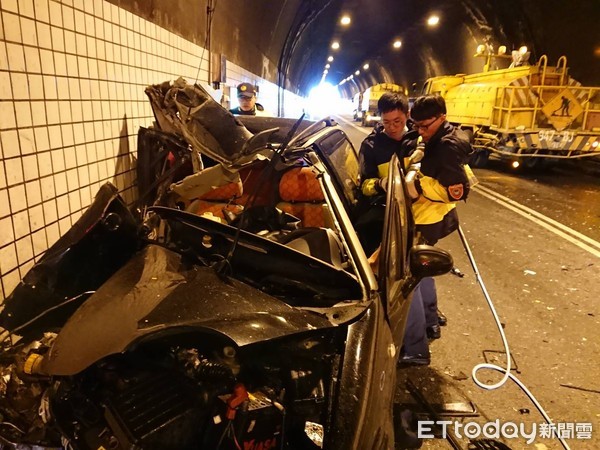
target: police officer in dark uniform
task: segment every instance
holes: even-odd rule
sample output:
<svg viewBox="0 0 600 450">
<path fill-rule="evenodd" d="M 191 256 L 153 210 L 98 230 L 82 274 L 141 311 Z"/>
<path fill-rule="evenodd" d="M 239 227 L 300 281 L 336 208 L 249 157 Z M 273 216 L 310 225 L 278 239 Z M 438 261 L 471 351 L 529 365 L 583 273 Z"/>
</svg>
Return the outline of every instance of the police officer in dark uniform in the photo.
<svg viewBox="0 0 600 450">
<path fill-rule="evenodd" d="M 385 191 L 390 160 L 395 152 L 401 158 L 409 154 L 414 148 L 418 135 L 415 131 L 411 131 L 407 128 L 408 114 L 408 99 L 403 94 L 395 93 L 384 93 L 378 101 L 378 108 L 382 120 L 362 142 L 359 153 L 359 157 L 362 198 L 355 227 L 358 231 L 364 249 L 367 255 L 373 253 L 380 244 L 385 210 Z"/>
<path fill-rule="evenodd" d="M 467 199 L 471 185 L 469 179 L 470 169 L 467 164 L 468 157 L 472 149 L 466 134 L 446 121 L 446 107 L 444 99 L 437 95 L 427 95 L 416 99 L 410 113 L 414 129 L 420 136 L 417 149 L 424 152 L 420 163 L 407 168 L 406 179 L 408 191 L 413 201 L 412 210 L 421 243 L 433 245 L 440 239 L 458 229 L 459 222 L 456 207 L 457 202 Z M 415 290 L 411 304 L 400 363 L 423 365 L 429 364 L 428 338 L 439 338 L 439 320 L 437 310 L 437 298 L 433 278 L 424 278 Z M 415 296 L 420 296 L 423 302 L 415 302 Z"/>
<path fill-rule="evenodd" d="M 269 116 L 271 116 L 264 108 L 262 105 L 256 102 L 256 89 L 254 85 L 245 82 L 238 85 L 237 88 L 237 95 L 239 106 L 230 110 L 231 113 L 238 115 Z"/>
</svg>

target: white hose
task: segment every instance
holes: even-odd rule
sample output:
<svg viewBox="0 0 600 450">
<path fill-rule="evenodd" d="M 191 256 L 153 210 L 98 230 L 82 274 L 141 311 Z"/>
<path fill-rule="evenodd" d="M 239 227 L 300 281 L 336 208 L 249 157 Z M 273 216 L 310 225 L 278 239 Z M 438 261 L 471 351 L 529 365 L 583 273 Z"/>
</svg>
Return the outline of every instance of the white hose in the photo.
<svg viewBox="0 0 600 450">
<path fill-rule="evenodd" d="M 511 357 L 508 342 L 503 328 L 493 303 L 488 293 L 482 278 L 481 277 L 474 258 L 461 227 L 459 225 L 458 232 L 461 240 L 475 274 L 476 280 L 480 286 L 493 316 L 502 340 L 506 354 L 507 361 L 506 368 L 504 368 L 494 364 L 486 363 L 479 364 L 473 367 L 471 375 L 475 384 L 482 389 L 490 390 L 494 390 L 504 385 L 509 378 L 524 392 L 529 398 L 544 418 L 549 425 L 554 424 L 535 397 L 519 379 L 510 373 L 511 367 Z M 503 373 L 502 379 L 498 382 L 494 384 L 487 384 L 481 381 L 477 377 L 477 372 L 484 369 L 488 369 Z M 565 450 L 570 450 L 569 446 L 561 436 L 556 436 Z"/>
</svg>

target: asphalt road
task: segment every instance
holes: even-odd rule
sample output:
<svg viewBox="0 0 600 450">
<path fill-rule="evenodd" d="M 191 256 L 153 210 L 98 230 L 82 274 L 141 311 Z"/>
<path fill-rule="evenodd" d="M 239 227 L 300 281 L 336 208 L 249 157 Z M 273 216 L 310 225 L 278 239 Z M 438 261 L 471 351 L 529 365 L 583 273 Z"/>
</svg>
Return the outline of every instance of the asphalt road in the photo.
<svg viewBox="0 0 600 450">
<path fill-rule="evenodd" d="M 600 178 L 583 174 L 569 165 L 538 173 L 516 173 L 500 164 L 492 163 L 489 168 L 474 170 L 480 182 L 466 203 L 458 205 L 461 225 L 488 293 L 494 304 L 507 337 L 514 367 L 511 371 L 535 396 L 571 449 L 600 449 Z M 485 390 L 474 384 L 471 370 L 478 364 L 489 362 L 505 367 L 506 358 L 499 332 L 458 234 L 454 233 L 437 245 L 450 251 L 464 276 L 445 275 L 437 279 L 439 306 L 448 318 L 448 325 L 442 329 L 442 339 L 431 343 L 432 363 L 430 367 L 399 370 L 396 400 L 398 411 L 408 406 L 418 412 L 420 407 L 406 387 L 407 380 L 411 381 L 430 404 L 457 403 L 453 408 L 467 410 L 474 404 L 476 411 L 472 417 L 442 417 L 451 421 L 450 430 L 455 431 L 454 421 L 478 424 L 481 430 L 486 423 L 498 420 L 498 427 L 506 426 L 497 439 L 508 447 L 479 442 L 479 448 L 464 438 L 457 438 L 457 448 L 563 449 L 557 440 L 543 437 L 547 429 L 544 419 L 528 397 L 511 381 L 495 390 Z M 345 116 L 339 121 L 357 147 L 370 130 L 355 125 Z M 454 449 L 446 439 L 425 439 L 422 449 Z M 500 380 L 502 374 L 483 369 L 477 374 L 480 381 L 494 383 Z M 519 426 L 531 437 L 530 443 L 521 432 L 512 433 L 509 422 Z M 489 425 L 488 432 L 493 435 L 496 429 Z M 470 431 L 477 433 L 476 425 L 470 425 Z"/>
</svg>

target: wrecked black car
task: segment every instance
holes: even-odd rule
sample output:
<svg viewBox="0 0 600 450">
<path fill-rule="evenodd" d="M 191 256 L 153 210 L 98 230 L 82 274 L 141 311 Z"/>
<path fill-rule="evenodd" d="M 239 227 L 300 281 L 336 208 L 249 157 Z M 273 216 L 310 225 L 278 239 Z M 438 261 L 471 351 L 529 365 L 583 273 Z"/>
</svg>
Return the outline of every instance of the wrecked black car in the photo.
<svg viewBox="0 0 600 450">
<path fill-rule="evenodd" d="M 392 160 L 378 278 L 370 266 L 355 226 L 360 205 L 357 153 L 342 130 L 330 119 L 313 122 L 271 118 L 246 118 L 243 123 L 217 104 L 203 89 L 180 80 L 147 88 L 157 121 L 152 127 L 140 129 L 138 144 L 138 204 L 126 205 L 113 185 L 105 184 L 81 219 L 40 260 L 5 301 L 0 316 L 2 351 L 0 366 L 0 449 L 289 449 L 393 449 L 395 442 L 392 408 L 397 359 L 412 290 L 422 277 L 445 273 L 453 266 L 449 254 L 433 247 L 413 245 L 413 224 L 398 160 Z"/>
</svg>

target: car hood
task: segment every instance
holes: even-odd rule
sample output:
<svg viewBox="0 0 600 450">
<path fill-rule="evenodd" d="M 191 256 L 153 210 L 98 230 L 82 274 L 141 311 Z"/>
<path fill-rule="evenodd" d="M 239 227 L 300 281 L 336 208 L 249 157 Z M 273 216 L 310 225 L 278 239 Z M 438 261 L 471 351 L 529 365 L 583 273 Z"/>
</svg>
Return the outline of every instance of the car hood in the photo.
<svg viewBox="0 0 600 450">
<path fill-rule="evenodd" d="M 124 351 L 133 344 L 153 334 L 161 332 L 177 332 L 196 329 L 219 333 L 241 346 L 293 334 L 334 327 L 333 323 L 322 316 L 293 307 L 237 280 L 222 277 L 210 267 L 184 264 L 180 255 L 157 245 L 149 245 L 138 253 L 73 314 L 60 332 L 43 362 L 42 371 L 51 375 L 72 375 L 80 372 L 106 356 Z"/>
</svg>

